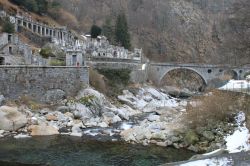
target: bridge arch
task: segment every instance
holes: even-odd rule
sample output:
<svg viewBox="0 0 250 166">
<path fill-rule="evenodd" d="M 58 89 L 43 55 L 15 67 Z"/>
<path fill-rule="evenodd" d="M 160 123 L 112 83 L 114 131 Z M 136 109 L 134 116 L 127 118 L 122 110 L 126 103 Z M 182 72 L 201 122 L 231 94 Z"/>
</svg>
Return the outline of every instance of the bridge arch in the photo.
<svg viewBox="0 0 250 166">
<path fill-rule="evenodd" d="M 204 77 L 202 73 L 192 68 L 188 67 L 172 67 L 163 72 L 163 74 L 160 79 L 160 85 L 164 85 L 163 84 L 164 79 L 168 76 L 169 73 L 176 71 L 186 71 L 184 72 L 189 71 L 191 75 L 191 73 L 198 75 L 196 76 L 198 76 L 200 80 L 202 85 L 200 85 L 202 86 L 198 88 L 200 92 L 201 91 L 204 90 L 204 89 L 207 85 L 208 83 L 206 78 L 205 75 Z"/>
</svg>

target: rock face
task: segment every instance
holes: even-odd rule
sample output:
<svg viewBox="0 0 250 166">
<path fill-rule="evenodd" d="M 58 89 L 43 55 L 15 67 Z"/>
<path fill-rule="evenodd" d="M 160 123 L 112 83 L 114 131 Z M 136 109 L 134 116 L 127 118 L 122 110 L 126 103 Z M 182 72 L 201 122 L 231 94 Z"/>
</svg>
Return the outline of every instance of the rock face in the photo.
<svg viewBox="0 0 250 166">
<path fill-rule="evenodd" d="M 42 101 L 48 104 L 58 103 L 57 102 L 64 99 L 66 94 L 65 93 L 63 90 L 57 89 L 53 89 L 55 90 L 50 90 L 46 92 L 42 98 Z"/>
<path fill-rule="evenodd" d="M 59 134 L 58 129 L 54 127 L 45 125 L 31 125 L 30 127 L 29 125 L 29 129 L 31 132 L 31 136 L 42 136 L 55 135 Z"/>
<path fill-rule="evenodd" d="M 15 107 L 2 106 L 1 108 L 0 106 L 0 129 L 10 131 L 15 131 L 19 129 L 20 128 L 25 126 L 27 122 L 27 119 L 25 115 L 18 111 L 19 110 Z"/>
</svg>

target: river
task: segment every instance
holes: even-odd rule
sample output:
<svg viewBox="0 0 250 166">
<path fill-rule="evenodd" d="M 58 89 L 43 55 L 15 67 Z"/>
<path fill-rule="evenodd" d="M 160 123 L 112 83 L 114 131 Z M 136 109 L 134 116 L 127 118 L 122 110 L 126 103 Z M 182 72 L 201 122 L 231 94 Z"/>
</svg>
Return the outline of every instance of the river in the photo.
<svg viewBox="0 0 250 166">
<path fill-rule="evenodd" d="M 195 154 L 187 150 L 175 149 L 170 147 L 148 146 L 144 146 L 136 144 L 129 144 L 121 142 L 103 141 L 99 141 L 75 137 L 63 136 L 52 136 L 50 137 L 35 137 L 22 139 L 6 138 L 0 139 L 0 164 L 4 165 L 19 166 L 27 164 L 35 164 L 57 166 L 108 166 L 112 165 L 117 166 L 152 166 L 170 162 L 185 160 Z"/>
</svg>

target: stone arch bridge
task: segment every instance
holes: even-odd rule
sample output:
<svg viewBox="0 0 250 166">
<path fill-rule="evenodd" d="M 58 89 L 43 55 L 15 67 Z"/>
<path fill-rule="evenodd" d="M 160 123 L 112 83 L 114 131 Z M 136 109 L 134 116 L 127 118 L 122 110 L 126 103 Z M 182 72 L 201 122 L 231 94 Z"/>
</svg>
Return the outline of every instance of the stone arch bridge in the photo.
<svg viewBox="0 0 250 166">
<path fill-rule="evenodd" d="M 205 86 L 212 87 L 214 87 L 214 80 L 219 79 L 224 77 L 228 71 L 229 71 L 234 74 L 234 79 L 244 79 L 245 75 L 249 73 L 250 73 L 250 65 L 238 67 L 240 66 L 220 65 L 199 64 L 188 64 L 168 63 L 150 63 L 148 66 L 147 70 L 148 74 L 148 79 L 152 80 L 156 84 L 160 85 L 164 77 L 170 72 L 177 69 L 189 70 L 192 71 L 197 74 L 201 77 L 203 81 Z"/>
</svg>

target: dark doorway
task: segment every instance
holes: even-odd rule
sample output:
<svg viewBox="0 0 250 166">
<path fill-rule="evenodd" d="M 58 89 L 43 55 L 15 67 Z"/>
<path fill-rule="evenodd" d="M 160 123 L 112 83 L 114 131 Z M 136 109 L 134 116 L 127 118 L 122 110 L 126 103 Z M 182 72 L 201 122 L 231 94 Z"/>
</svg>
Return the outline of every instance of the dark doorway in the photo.
<svg viewBox="0 0 250 166">
<path fill-rule="evenodd" d="M 12 47 L 9 47 L 9 54 L 12 54 Z"/>
<path fill-rule="evenodd" d="M 76 66 L 77 58 L 77 56 L 76 55 L 72 55 L 72 65 L 75 66 Z"/>
<path fill-rule="evenodd" d="M 0 57 L 0 65 L 5 65 L 5 58 L 4 57 Z"/>
<path fill-rule="evenodd" d="M 11 43 L 12 34 L 11 36 L 9 33 L 8 38 L 8 42 Z"/>
</svg>

